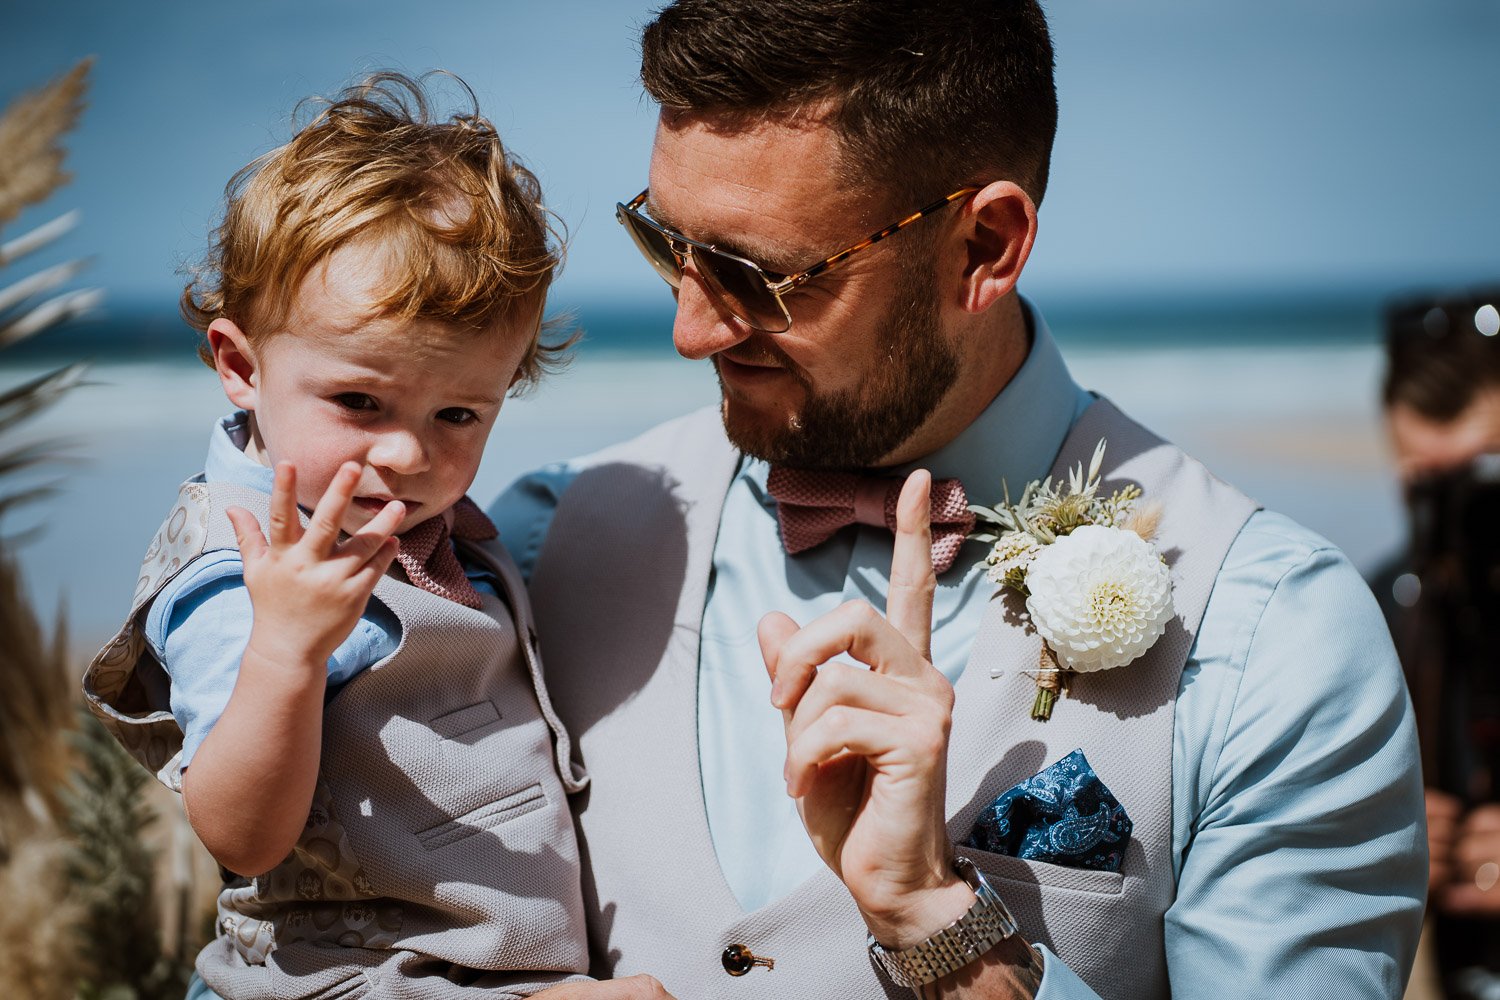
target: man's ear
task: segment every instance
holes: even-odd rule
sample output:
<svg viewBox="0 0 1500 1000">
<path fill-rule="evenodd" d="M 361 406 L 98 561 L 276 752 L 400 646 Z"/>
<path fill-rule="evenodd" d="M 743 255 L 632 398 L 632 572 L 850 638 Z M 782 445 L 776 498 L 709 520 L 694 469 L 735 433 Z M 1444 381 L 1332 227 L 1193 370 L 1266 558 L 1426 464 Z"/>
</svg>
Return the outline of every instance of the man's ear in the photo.
<svg viewBox="0 0 1500 1000">
<path fill-rule="evenodd" d="M 212 322 L 205 333 L 226 397 L 240 409 L 253 412 L 257 406 L 259 381 L 256 356 L 242 330 L 230 320 L 220 317 Z"/>
<path fill-rule="evenodd" d="M 1022 188 L 1010 181 L 996 181 L 986 186 L 972 196 L 960 211 L 965 253 L 961 292 L 963 309 L 973 313 L 982 312 L 1013 291 L 1031 251 L 1037 231 L 1037 211 L 1034 202 Z"/>
</svg>

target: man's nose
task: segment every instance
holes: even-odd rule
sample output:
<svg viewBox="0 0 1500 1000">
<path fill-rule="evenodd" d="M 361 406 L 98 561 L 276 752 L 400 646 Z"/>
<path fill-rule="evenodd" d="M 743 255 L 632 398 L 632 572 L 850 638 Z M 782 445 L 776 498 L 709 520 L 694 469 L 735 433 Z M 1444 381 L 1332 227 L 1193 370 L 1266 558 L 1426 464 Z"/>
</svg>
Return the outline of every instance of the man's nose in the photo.
<svg viewBox="0 0 1500 1000">
<path fill-rule="evenodd" d="M 676 296 L 677 306 L 673 330 L 674 345 L 679 354 L 691 360 L 702 360 L 745 340 L 752 332 L 742 323 L 732 318 L 706 287 L 696 269 L 690 265 L 685 270 Z"/>
<path fill-rule="evenodd" d="M 386 469 L 399 475 L 411 475 L 427 471 L 430 466 L 429 453 L 425 443 L 420 435 L 406 429 L 391 429 L 378 434 L 368 452 L 367 461 L 372 465 Z"/>
</svg>

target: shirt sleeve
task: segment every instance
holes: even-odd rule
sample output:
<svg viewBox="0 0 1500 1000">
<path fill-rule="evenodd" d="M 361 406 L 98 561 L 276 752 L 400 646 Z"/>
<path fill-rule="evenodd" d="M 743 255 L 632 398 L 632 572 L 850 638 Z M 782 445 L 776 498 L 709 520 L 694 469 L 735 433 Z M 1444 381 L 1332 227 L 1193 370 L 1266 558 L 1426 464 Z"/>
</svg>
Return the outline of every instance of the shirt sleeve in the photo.
<svg viewBox="0 0 1500 1000">
<path fill-rule="evenodd" d="M 525 580 L 529 581 L 560 498 L 579 472 L 567 463 L 555 463 L 522 476 L 503 491 L 488 511 L 488 515 L 497 528 L 500 539 Z"/>
<path fill-rule="evenodd" d="M 184 735 L 182 762 L 184 769 L 227 706 L 251 631 L 252 609 L 239 554 L 228 550 L 207 554 L 169 583 L 151 604 L 145 624 L 146 641 L 170 677 L 170 708 Z M 398 620 L 383 604 L 372 599 L 348 638 L 336 650 L 328 662 L 328 690 L 330 694 L 355 674 L 396 651 L 401 631 Z"/>
<path fill-rule="evenodd" d="M 1203 760 L 1176 762 L 1187 773 L 1173 785 L 1196 809 L 1181 861 L 1176 899 L 1165 915 L 1166 952 L 1173 996 L 1189 998 L 1221 996 L 1226 983 L 1253 984 L 1247 991 L 1262 996 L 1322 996 L 1334 982 L 1344 997 L 1400 997 L 1421 929 L 1427 870 L 1422 794 L 1413 714 L 1389 634 L 1370 591 L 1341 552 L 1326 546 L 1306 549 L 1277 573 L 1260 572 L 1263 599 L 1246 604 L 1260 613 L 1238 615 L 1239 676 L 1221 699 L 1213 724 L 1218 730 Z"/>
<path fill-rule="evenodd" d="M 1044 945 L 1036 945 L 1037 950 L 1043 957 L 1043 978 L 1034 1000 L 1100 1000 L 1098 994 L 1084 983 L 1075 973 Z"/>
</svg>

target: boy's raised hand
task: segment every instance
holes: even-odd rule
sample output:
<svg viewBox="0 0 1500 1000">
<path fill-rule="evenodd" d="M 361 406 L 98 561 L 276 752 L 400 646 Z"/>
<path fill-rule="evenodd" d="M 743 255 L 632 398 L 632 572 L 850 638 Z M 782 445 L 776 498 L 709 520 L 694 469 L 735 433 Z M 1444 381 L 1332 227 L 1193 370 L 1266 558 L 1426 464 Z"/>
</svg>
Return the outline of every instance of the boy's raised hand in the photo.
<svg viewBox="0 0 1500 1000">
<path fill-rule="evenodd" d="M 396 555 L 398 542 L 392 535 L 406 513 L 403 503 L 392 501 L 362 528 L 340 543 L 340 526 L 352 500 L 361 470 L 357 463 L 345 462 L 314 509 L 306 530 L 301 526 L 296 501 L 296 472 L 291 462 L 277 464 L 270 507 L 269 540 L 252 514 L 239 507 L 225 511 L 233 525 L 243 562 L 243 576 L 252 601 L 254 617 L 250 646 L 264 658 L 283 665 L 314 664 L 322 667 L 355 627 L 375 587 Z"/>
</svg>

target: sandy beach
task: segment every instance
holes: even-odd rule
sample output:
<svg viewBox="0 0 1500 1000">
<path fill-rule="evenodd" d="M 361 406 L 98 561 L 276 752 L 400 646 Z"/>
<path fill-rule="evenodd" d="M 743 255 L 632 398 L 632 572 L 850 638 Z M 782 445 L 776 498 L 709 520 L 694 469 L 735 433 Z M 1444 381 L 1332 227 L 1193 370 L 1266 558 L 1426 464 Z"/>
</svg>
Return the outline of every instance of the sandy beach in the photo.
<svg viewBox="0 0 1500 1000">
<path fill-rule="evenodd" d="M 1404 529 L 1378 420 L 1379 351 L 1371 346 L 1073 349 L 1064 348 L 1075 377 L 1205 462 L 1209 467 L 1268 506 L 1289 514 L 1333 540 L 1363 569 L 1395 547 Z M 9 516 L 4 526 L 8 535 L 35 532 L 18 550 L 29 588 L 44 616 L 63 608 L 76 651 L 84 652 L 112 631 L 125 611 L 141 553 L 183 479 L 199 469 L 211 421 L 228 409 L 212 371 L 191 362 L 118 362 L 98 363 L 86 385 L 29 428 L 28 437 L 70 440 L 69 462 L 46 471 L 60 486 L 55 497 Z M 592 450 L 718 398 L 709 367 L 672 358 L 584 351 L 571 369 L 532 395 L 508 402 L 471 495 L 485 504 L 519 474 L 547 462 Z M 0 368 L 0 384 L 9 385 L 40 369 Z"/>
</svg>

